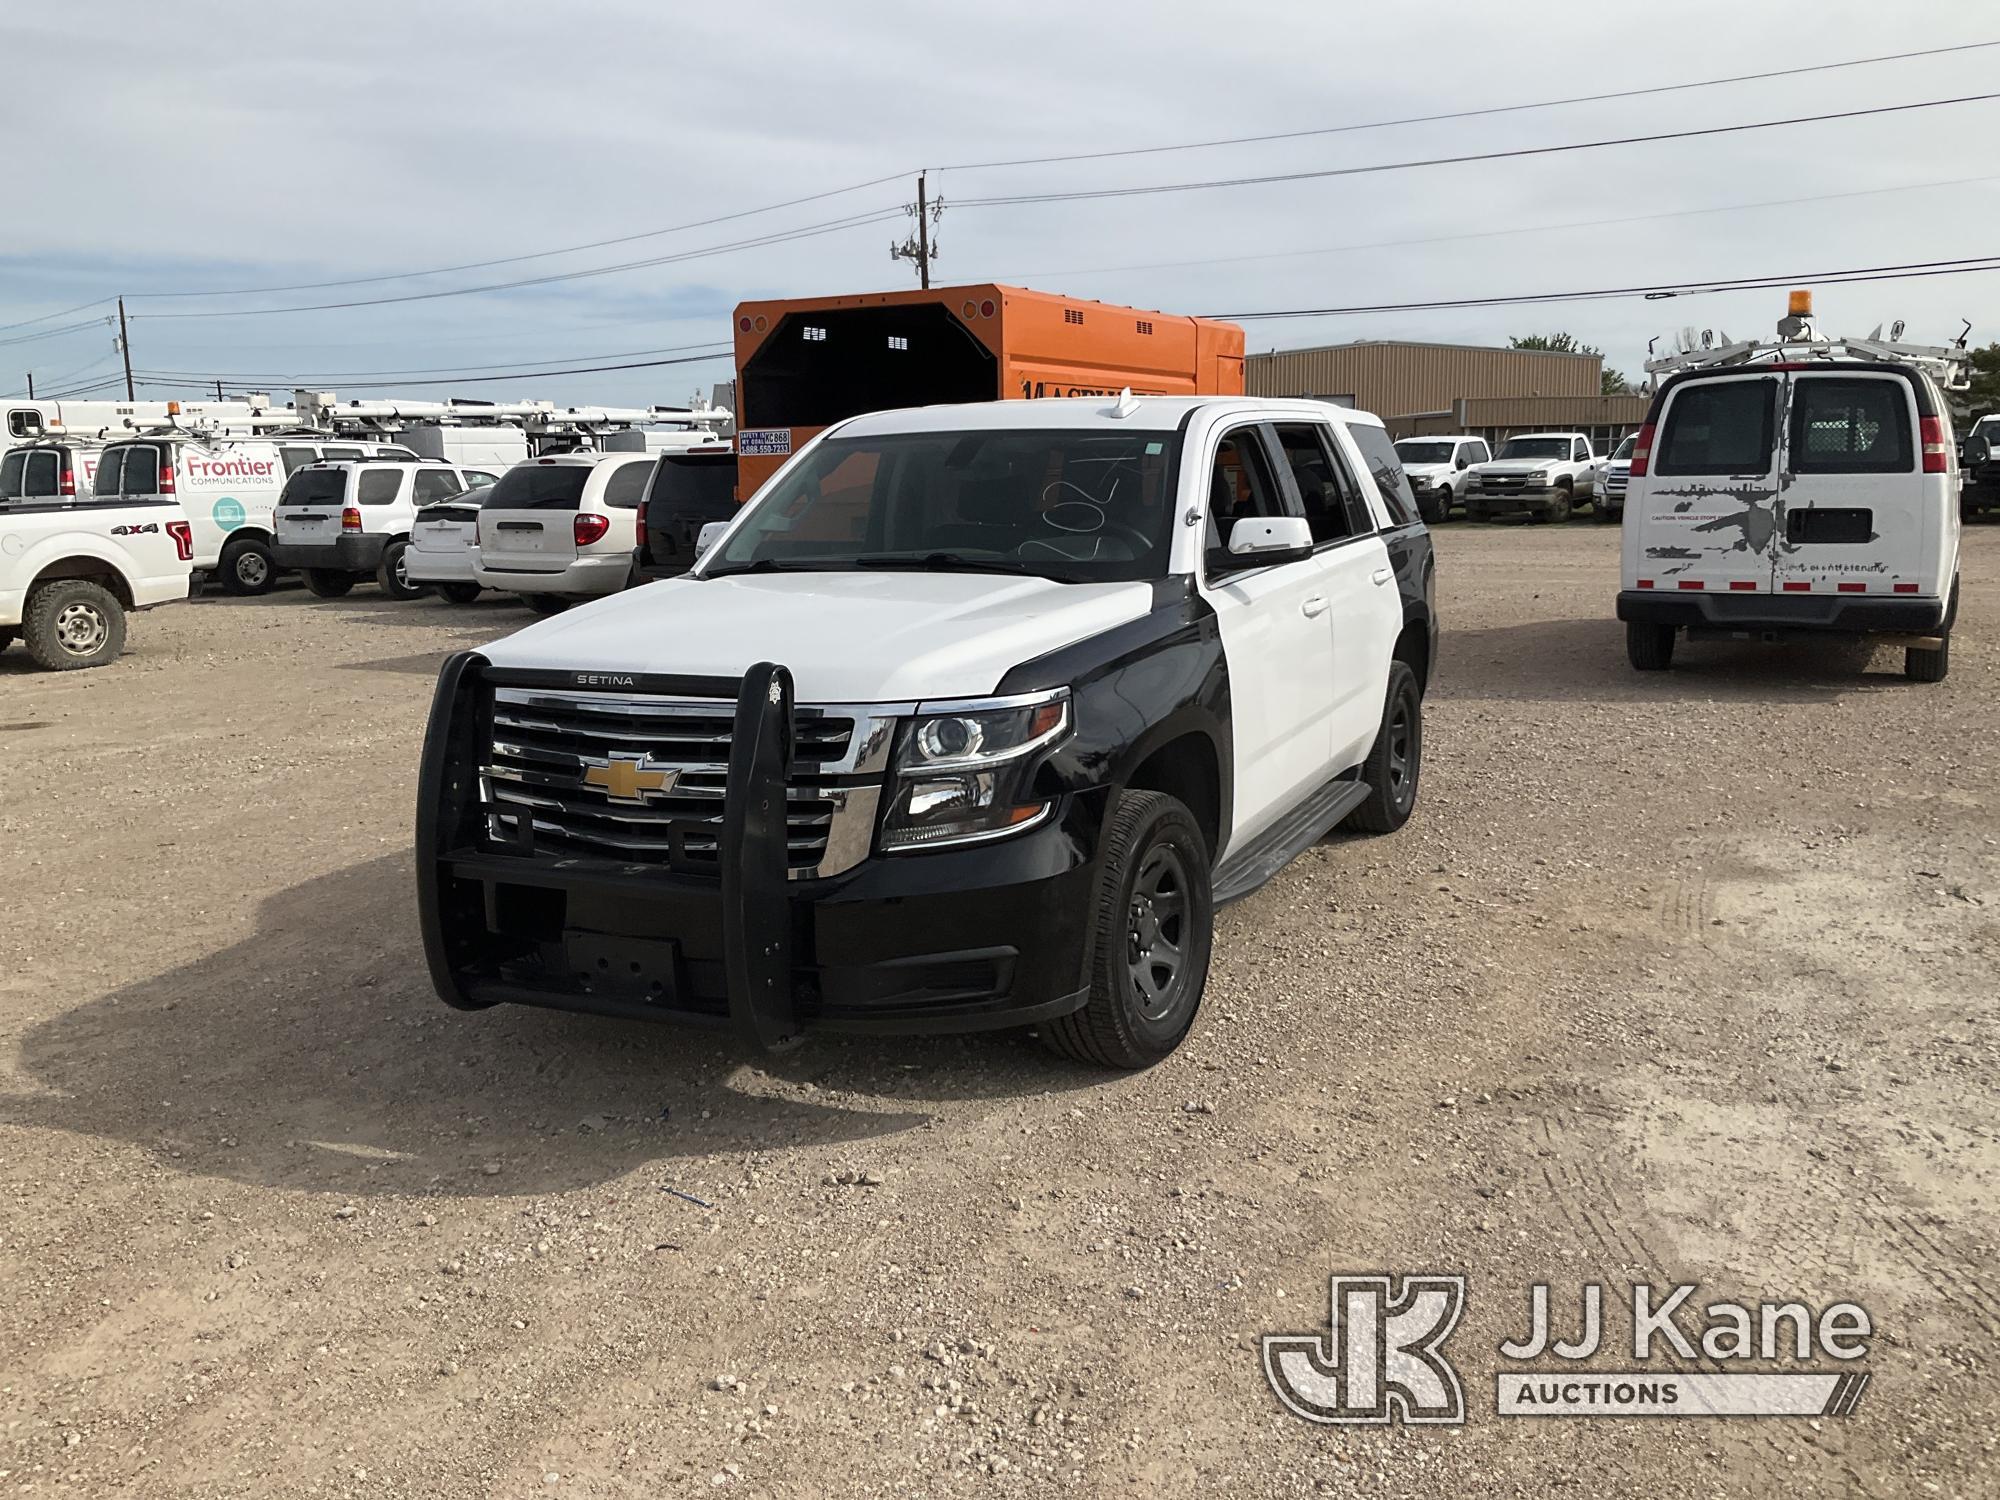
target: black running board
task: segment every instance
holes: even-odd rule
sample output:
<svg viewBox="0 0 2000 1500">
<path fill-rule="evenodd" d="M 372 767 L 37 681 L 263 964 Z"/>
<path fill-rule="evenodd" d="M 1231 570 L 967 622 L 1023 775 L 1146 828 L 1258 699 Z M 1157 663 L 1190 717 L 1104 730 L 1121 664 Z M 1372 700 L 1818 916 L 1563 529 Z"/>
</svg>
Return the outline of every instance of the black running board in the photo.
<svg viewBox="0 0 2000 1500">
<path fill-rule="evenodd" d="M 1218 907 L 1252 894 L 1347 816 L 1370 795 L 1371 788 L 1360 780 L 1340 779 L 1324 785 L 1241 850 L 1231 854 L 1214 872 L 1212 879 L 1212 903 Z"/>
</svg>

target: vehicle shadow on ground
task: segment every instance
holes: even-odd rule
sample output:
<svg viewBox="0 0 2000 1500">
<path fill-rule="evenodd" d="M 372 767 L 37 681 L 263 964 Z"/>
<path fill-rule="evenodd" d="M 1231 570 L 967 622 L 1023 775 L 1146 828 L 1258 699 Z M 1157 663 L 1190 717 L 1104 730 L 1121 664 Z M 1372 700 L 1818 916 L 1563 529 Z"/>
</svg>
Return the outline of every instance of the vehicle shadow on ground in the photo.
<svg viewBox="0 0 2000 1500">
<path fill-rule="evenodd" d="M 1626 656 L 1624 625 L 1612 619 L 1542 621 L 1442 633 L 1433 696 L 1441 700 L 1523 699 L 1652 703 L 1701 701 L 1820 702 L 1857 692 L 1904 688 L 1902 646 L 1875 646 L 1845 637 L 1801 637 L 1781 642 L 1680 640 L 1671 670 L 1645 673 L 1632 668 Z"/>
<path fill-rule="evenodd" d="M 405 851 L 305 882 L 264 901 L 253 936 L 202 959 L 66 1010 L 30 1028 L 20 1041 L 18 1075 L 28 1086 L 0 1093 L 0 1124 L 69 1131 L 143 1147 L 168 1170 L 259 1185 L 346 1194 L 434 1192 L 472 1197 L 569 1191 L 640 1169 L 714 1155 L 738 1165 L 746 1152 L 840 1147 L 926 1128 L 940 1100 L 995 1101 L 1096 1086 L 1108 1075 L 1060 1061 L 1018 1032 L 943 1038 L 819 1040 L 776 1058 L 753 1058 L 716 1033 L 511 1006 L 467 1014 L 444 1008 L 431 991 L 415 921 L 411 856 Z"/>
</svg>

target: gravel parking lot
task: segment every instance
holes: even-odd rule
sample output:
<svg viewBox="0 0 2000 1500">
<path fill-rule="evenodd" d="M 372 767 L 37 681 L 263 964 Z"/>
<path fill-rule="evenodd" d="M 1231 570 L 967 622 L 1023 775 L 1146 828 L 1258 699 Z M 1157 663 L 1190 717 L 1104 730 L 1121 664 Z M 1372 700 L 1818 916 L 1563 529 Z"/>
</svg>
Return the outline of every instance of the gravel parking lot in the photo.
<svg viewBox="0 0 2000 1500">
<path fill-rule="evenodd" d="M 706 1035 L 517 1009 L 459 1015 L 431 996 L 412 912 L 411 789 L 432 676 L 443 654 L 529 623 L 515 606 L 272 595 L 165 609 L 136 619 L 124 661 L 60 677 L 0 656 L 0 1283 L 0 1492 L 216 1496 L 1034 1493 L 1699 1495 L 1995 1493 L 2000 1010 L 2000 527 L 1969 527 L 1953 676 L 1939 687 L 1905 683 L 1898 649 L 1694 645 L 1668 676 L 1630 672 L 1614 621 L 1617 534 L 1590 526 L 1449 526 L 1438 534 L 1445 628 L 1419 813 L 1399 836 L 1331 839 L 1222 918 L 1205 1012 L 1181 1053 L 1146 1075 L 1107 1077 L 1056 1060 L 1023 1036 L 817 1043 L 775 1061 L 746 1062 Z M 1739 1297 L 1861 1302 L 1876 1321 L 1866 1401 L 1845 1420 L 1511 1421 L 1492 1415 L 1496 1343 L 1526 1326 L 1526 1285 L 1604 1282 L 1610 1303 L 1635 1279 Z M 1259 1371 L 1258 1334 L 1324 1330 L 1332 1271 L 1465 1271 L 1470 1306 L 1451 1343 L 1473 1410 L 1463 1429 L 1314 1428 L 1281 1409 Z"/>
</svg>

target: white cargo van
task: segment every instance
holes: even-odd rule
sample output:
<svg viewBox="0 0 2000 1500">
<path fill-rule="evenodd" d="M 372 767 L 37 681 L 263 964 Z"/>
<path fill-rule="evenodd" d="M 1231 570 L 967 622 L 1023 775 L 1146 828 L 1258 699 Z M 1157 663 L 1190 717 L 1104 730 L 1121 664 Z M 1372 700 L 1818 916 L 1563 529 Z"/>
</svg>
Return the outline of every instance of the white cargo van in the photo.
<svg viewBox="0 0 2000 1500">
<path fill-rule="evenodd" d="M 416 456 L 398 444 L 338 440 L 314 434 L 256 440 L 197 436 L 182 432 L 168 432 L 112 443 L 99 454 L 93 492 L 101 498 L 172 495 L 182 503 L 193 531 L 196 572 L 216 574 L 227 591 L 244 596 L 265 593 L 276 583 L 279 569 L 273 551 L 275 502 L 289 474 L 310 463 L 378 457 L 412 459 Z"/>
<path fill-rule="evenodd" d="M 1678 636 L 1762 639 L 1809 632 L 1896 637 L 1905 646 L 1905 675 L 1927 683 L 1944 679 L 1958 600 L 1959 477 L 1948 406 L 1938 383 L 1962 369 L 1963 349 L 1820 338 L 1809 326 L 1809 302 L 1781 324 L 1777 343 L 1741 346 L 1683 369 L 1664 381 L 1634 442 L 1625 510 L 1619 618 L 1626 622 L 1630 660 L 1641 671 L 1669 668 Z"/>
</svg>

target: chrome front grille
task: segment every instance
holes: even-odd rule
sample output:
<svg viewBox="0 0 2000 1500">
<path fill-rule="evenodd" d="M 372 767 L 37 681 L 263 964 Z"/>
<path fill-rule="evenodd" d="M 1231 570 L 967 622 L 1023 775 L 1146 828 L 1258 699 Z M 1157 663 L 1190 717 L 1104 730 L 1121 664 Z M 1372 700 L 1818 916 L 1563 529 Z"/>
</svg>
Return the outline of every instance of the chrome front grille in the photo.
<svg viewBox="0 0 2000 1500">
<path fill-rule="evenodd" d="M 734 702 L 531 688 L 495 687 L 491 738 L 481 773 L 481 801 L 488 838 L 500 848 L 561 856 L 590 856 L 666 866 L 688 873 L 718 873 Z M 853 866 L 869 853 L 896 719 L 864 708 L 804 705 L 795 708 L 795 767 L 787 792 L 788 862 L 793 879 L 834 874 Z"/>
<path fill-rule="evenodd" d="M 1524 475 L 1513 475 L 1482 475 L 1479 481 L 1480 490 L 1490 494 L 1517 493 L 1529 488 Z"/>
</svg>

